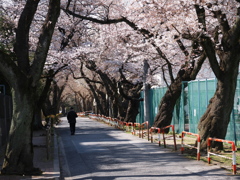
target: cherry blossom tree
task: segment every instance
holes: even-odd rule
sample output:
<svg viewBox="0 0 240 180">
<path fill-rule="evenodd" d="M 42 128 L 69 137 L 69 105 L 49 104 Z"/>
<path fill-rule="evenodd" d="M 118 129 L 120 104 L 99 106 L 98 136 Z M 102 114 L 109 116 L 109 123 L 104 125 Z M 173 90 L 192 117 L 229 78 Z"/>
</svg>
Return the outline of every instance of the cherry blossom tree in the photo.
<svg viewBox="0 0 240 180">
<path fill-rule="evenodd" d="M 128 4 L 128 8 L 125 12 L 118 9 L 118 13 L 113 13 L 112 6 L 115 11 L 117 4 L 119 8 L 120 6 L 118 3 L 114 1 L 103 7 L 101 6 L 97 6 L 101 9 L 106 9 L 101 16 L 95 12 L 96 8 L 92 11 L 93 13 L 87 15 L 81 12 L 77 12 L 72 10 L 67 9 L 63 10 L 72 16 L 82 19 L 94 22 L 95 23 L 108 25 L 118 23 L 127 30 L 126 26 L 132 30 L 130 35 L 125 33 L 123 37 L 124 42 L 129 43 L 138 44 L 138 46 L 146 46 L 150 52 L 156 51 L 160 63 L 158 63 L 162 70 L 163 76 L 162 76 L 168 87 L 168 89 L 160 104 L 158 114 L 155 119 L 155 126 L 162 127 L 170 124 L 172 119 L 172 113 L 177 100 L 180 96 L 182 87 L 182 81 L 187 81 L 195 79 L 206 57 L 205 53 L 201 50 L 198 42 L 194 40 L 187 41 L 182 39 L 182 26 L 180 29 L 174 21 L 168 22 L 175 12 L 176 16 L 182 14 L 186 15 L 188 12 L 178 11 L 179 6 L 188 7 L 190 4 L 182 4 L 178 2 L 154 1 L 149 2 L 145 1 L 139 1 Z M 141 37 L 142 42 L 135 40 L 135 42 L 130 42 L 129 40 L 133 35 L 134 33 Z M 145 59 L 143 56 L 139 56 L 142 58 L 141 62 Z M 180 66 L 180 69 L 176 68 Z M 158 5 L 163 4 L 165 5 Z"/>
<path fill-rule="evenodd" d="M 39 17 L 37 13 L 40 0 L 34 1 L 28 0 L 23 4 L 11 1 L 8 1 L 12 7 L 15 5 L 19 7 L 15 10 L 22 13 L 16 13 L 15 19 L 17 22 L 16 35 L 14 49 L 10 49 L 15 55 L 13 58 L 8 51 L 0 50 L 0 71 L 6 80 L 12 88 L 13 106 L 13 116 L 4 160 L 2 168 L 2 174 L 32 174 L 42 172 L 38 169 L 34 168 L 33 161 L 32 136 L 32 124 L 33 114 L 35 107 L 35 103 L 34 99 L 38 99 L 38 91 L 39 83 L 43 70 L 44 64 L 46 60 L 49 47 L 51 42 L 52 36 L 60 11 L 60 0 L 50 0 L 48 4 L 41 9 L 43 13 L 41 17 L 45 17 L 45 22 L 35 21 L 40 23 L 33 27 L 31 26 L 34 19 Z M 38 36 L 38 43 L 29 46 L 29 39 L 31 42 L 31 38 Z M 7 7 L 7 3 L 1 5 Z M 39 34 L 35 36 L 29 36 L 33 34 Z"/>
<path fill-rule="evenodd" d="M 118 1 L 104 2 L 98 1 L 98 6 L 94 6 L 94 9 L 88 13 L 67 9 L 64 10 L 75 17 L 101 24 L 120 24 L 125 23 L 144 38 L 157 52 L 163 63 L 162 68 L 164 76 L 168 70 L 168 76 L 163 77 L 168 86 L 168 90 L 161 102 L 159 108 L 159 112 L 155 120 L 155 126 L 161 127 L 170 124 L 172 116 L 172 111 L 177 99 L 180 95 L 181 91 L 181 82 L 195 79 L 203 61 L 207 57 L 214 73 L 218 80 L 217 89 L 215 94 L 210 103 L 206 112 L 199 122 L 199 129 L 202 140 L 202 147 L 206 147 L 206 139 L 210 136 L 221 138 L 225 138 L 228 122 L 229 124 L 230 115 L 233 105 L 234 94 L 236 86 L 236 80 L 238 72 L 239 54 L 239 1 L 229 1 L 225 0 L 211 1 L 212 0 L 188 1 L 141 0 L 137 1 Z M 121 3 L 125 3 L 126 7 L 120 10 L 115 7 L 121 7 Z M 217 148 L 222 148 L 221 145 L 216 144 Z"/>
<path fill-rule="evenodd" d="M 69 81 L 68 81 L 70 73 L 62 72 L 60 74 L 54 77 L 53 83 L 51 83 L 51 87 L 49 91 L 48 92 L 49 96 L 48 94 L 47 98 L 42 98 L 46 100 L 45 101 L 44 105 L 43 112 L 45 116 L 54 115 L 58 114 L 59 112 L 60 106 L 62 102 L 61 101 L 63 93 L 66 88 L 67 84 L 68 86 Z"/>
<path fill-rule="evenodd" d="M 234 96 L 236 87 L 236 83 L 239 67 L 239 39 L 240 35 L 239 30 L 239 1 L 218 0 L 218 1 L 205 0 L 199 1 L 173 1 L 175 2 L 165 1 L 163 8 L 166 10 L 160 12 L 164 12 L 166 21 L 162 24 L 168 27 L 170 32 L 174 29 L 181 35 L 182 39 L 186 39 L 191 41 L 194 54 L 199 53 L 207 56 L 210 65 L 215 75 L 218 80 L 216 92 L 211 100 L 205 113 L 200 120 L 198 128 L 202 140 L 201 149 L 206 148 L 206 141 L 208 137 L 214 137 L 224 139 L 226 134 L 231 112 L 233 107 Z M 152 6 L 157 5 L 159 1 L 140 1 L 142 4 L 151 3 Z M 222 143 L 217 143 L 213 145 L 218 149 L 222 149 Z M 180 70 L 176 77 L 181 76 L 182 72 Z M 185 50 L 181 46 L 178 41 L 181 50 Z M 160 40 L 163 42 L 166 46 L 167 42 Z M 184 66 L 185 73 L 188 73 Z M 172 38 L 167 38 L 166 40 L 170 40 Z M 169 105 L 160 103 L 162 105 Z"/>
<path fill-rule="evenodd" d="M 75 95 L 75 100 L 77 107 L 78 105 L 77 109 L 81 112 L 87 111 L 91 111 L 92 109 L 93 103 L 93 99 L 91 95 L 91 94 L 85 92 L 79 91 L 74 91 L 73 89 L 73 91 Z"/>
<path fill-rule="evenodd" d="M 209 60 L 212 69 L 217 79 L 217 87 L 214 95 L 209 102 L 209 104 L 206 111 L 200 120 L 198 127 L 202 142 L 200 147 L 204 149 L 207 145 L 207 138 L 212 137 L 224 139 L 226 135 L 227 129 L 230 119 L 230 115 L 233 108 L 234 98 L 236 87 L 238 72 L 239 72 L 240 48 L 240 16 L 239 18 L 240 6 L 239 1 L 232 1 L 223 0 L 219 1 L 200 1 L 194 6 L 200 25 L 199 32 L 200 34 L 199 41 Z M 222 143 L 214 143 L 213 147 L 217 149 L 223 149 Z"/>
<path fill-rule="evenodd" d="M 104 114 L 108 114 L 108 111 L 104 112 L 102 108 L 106 104 L 106 99 L 104 103 L 97 99 L 101 97 L 102 101 L 104 99 L 103 95 L 98 96 L 103 93 L 96 92 L 96 87 L 92 84 L 96 82 L 104 86 L 105 90 L 104 94 L 107 94 L 107 98 L 109 98 L 111 102 L 112 113 L 112 117 L 118 117 L 124 120 L 125 116 L 124 113 L 128 110 L 123 110 L 122 99 L 121 95 L 118 91 L 118 82 L 123 80 L 119 77 L 127 76 L 125 77 L 134 83 L 133 84 L 137 83 L 141 84 L 142 74 L 142 67 L 141 63 L 144 57 L 142 52 L 146 46 L 142 44 L 140 48 L 138 44 L 131 45 L 130 41 L 133 42 L 137 39 L 142 41 L 142 37 L 140 36 L 130 34 L 126 37 L 122 35 L 123 31 L 127 30 L 129 32 L 133 30 L 126 25 L 124 29 L 117 27 L 115 25 L 111 25 L 104 27 L 88 23 L 89 31 L 87 35 L 89 36 L 85 43 L 82 43 L 82 46 L 76 47 L 71 50 L 71 59 L 76 59 L 80 60 L 81 64 L 79 65 L 81 72 L 81 77 L 85 79 L 91 90 L 96 102 L 98 105 L 100 113 Z M 83 70 L 87 68 L 99 76 L 98 80 L 93 80 L 88 77 Z M 132 95 L 127 94 L 129 95 L 125 95 L 125 100 L 127 96 L 128 101 L 130 100 Z M 119 70 L 123 67 L 125 68 L 122 72 L 122 76 L 120 75 Z M 135 96 L 133 101 L 139 101 Z M 140 92 L 135 91 L 139 94 L 136 96 L 140 97 Z M 130 122 L 131 121 L 135 121 L 135 118 L 131 118 Z M 122 83 L 122 86 L 124 86 L 128 83 Z M 150 57 L 145 54 L 145 58 Z M 125 89 L 125 92 L 131 92 Z M 83 64 L 84 64 L 86 68 L 83 68 Z M 131 51 L 127 50 L 131 49 Z M 123 66 L 121 65 L 126 64 Z"/>
</svg>

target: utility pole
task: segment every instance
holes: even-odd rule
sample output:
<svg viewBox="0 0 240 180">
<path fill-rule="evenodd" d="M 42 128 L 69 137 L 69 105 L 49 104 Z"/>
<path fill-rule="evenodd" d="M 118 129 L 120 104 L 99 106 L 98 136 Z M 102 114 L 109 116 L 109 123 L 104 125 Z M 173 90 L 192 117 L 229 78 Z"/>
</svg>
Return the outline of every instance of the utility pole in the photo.
<svg viewBox="0 0 240 180">
<path fill-rule="evenodd" d="M 148 123 L 150 119 L 149 106 L 149 88 L 150 90 L 149 86 L 150 86 L 147 81 L 147 76 L 149 67 L 148 60 L 144 60 L 144 67 L 143 65 L 144 71 L 143 77 L 144 89 L 144 122 L 148 121 Z"/>
</svg>

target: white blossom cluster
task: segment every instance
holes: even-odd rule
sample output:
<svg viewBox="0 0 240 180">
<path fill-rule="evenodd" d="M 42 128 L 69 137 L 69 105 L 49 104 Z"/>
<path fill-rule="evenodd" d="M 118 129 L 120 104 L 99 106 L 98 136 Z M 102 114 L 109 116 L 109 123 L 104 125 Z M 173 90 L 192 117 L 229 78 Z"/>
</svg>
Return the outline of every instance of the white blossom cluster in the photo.
<svg viewBox="0 0 240 180">
<path fill-rule="evenodd" d="M 183 64 L 189 60 L 180 49 L 175 38 L 176 34 L 185 46 L 187 50 L 191 51 L 191 41 L 182 38 L 183 34 L 193 35 L 199 33 L 204 33 L 212 38 L 214 29 L 218 26 L 218 20 L 214 16 L 214 11 L 221 11 L 222 14 L 226 14 L 226 21 L 233 27 L 237 17 L 237 9 L 240 4 L 233 0 L 176 0 L 178 1 L 161 0 L 80 0 L 74 1 L 67 7 L 67 0 L 62 2 L 62 9 L 67 8 L 77 14 L 84 16 L 94 18 L 103 21 L 125 17 L 130 21 L 137 25 L 138 30 L 145 29 L 153 35 L 149 38 L 130 27 L 125 22 L 110 24 L 100 24 L 72 16 L 62 11 L 57 25 L 55 30 L 46 65 L 46 69 L 51 68 L 57 69 L 67 63 L 69 69 L 78 69 L 82 62 L 86 62 L 90 60 L 95 62 L 98 69 L 107 73 L 110 77 L 118 79 L 120 75 L 118 73 L 120 68 L 124 68 L 124 72 L 127 78 L 135 82 L 142 81 L 143 71 L 143 61 L 147 59 L 150 65 L 149 77 L 149 81 L 153 80 L 152 76 L 157 77 L 159 83 L 163 83 L 159 79 L 162 75 L 162 67 L 166 62 L 161 58 L 152 43 L 159 47 L 171 64 L 175 75 Z M 30 50 L 35 51 L 41 29 L 42 21 L 46 15 L 47 1 L 41 0 L 35 19 L 31 27 L 29 42 Z M 24 6 L 24 1 L 1 0 L 0 6 L 4 13 L 16 27 L 21 12 Z M 207 30 L 203 32 L 203 24 L 199 23 L 195 8 L 195 4 L 205 9 L 206 19 L 206 26 Z M 219 30 L 219 42 L 218 46 L 221 46 L 221 30 Z M 66 47 L 60 50 L 63 45 L 64 40 L 68 41 Z M 69 40 L 68 38 L 72 31 L 73 35 Z M 63 29 L 60 32 L 59 28 Z"/>
</svg>

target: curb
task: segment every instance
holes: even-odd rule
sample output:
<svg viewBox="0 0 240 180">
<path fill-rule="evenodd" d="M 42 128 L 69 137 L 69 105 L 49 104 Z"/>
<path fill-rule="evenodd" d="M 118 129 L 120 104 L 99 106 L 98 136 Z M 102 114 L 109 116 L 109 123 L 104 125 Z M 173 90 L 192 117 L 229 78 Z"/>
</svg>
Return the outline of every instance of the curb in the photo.
<svg viewBox="0 0 240 180">
<path fill-rule="evenodd" d="M 53 179 L 57 180 L 60 180 L 60 169 L 59 165 L 60 167 L 59 160 L 59 153 L 58 142 L 56 133 L 54 133 L 54 146 L 53 161 L 54 171 L 56 172 L 56 176 L 58 176 Z"/>
</svg>

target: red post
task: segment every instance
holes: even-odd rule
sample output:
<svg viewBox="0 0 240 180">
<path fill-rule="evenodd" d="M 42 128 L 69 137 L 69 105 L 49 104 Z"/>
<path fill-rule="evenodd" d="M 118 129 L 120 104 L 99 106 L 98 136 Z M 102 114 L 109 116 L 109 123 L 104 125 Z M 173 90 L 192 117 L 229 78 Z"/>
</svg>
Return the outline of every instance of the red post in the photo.
<svg viewBox="0 0 240 180">
<path fill-rule="evenodd" d="M 174 125 L 171 125 L 161 128 L 162 131 L 163 129 L 162 133 L 163 131 L 162 135 L 163 134 L 164 147 L 166 147 L 165 136 L 164 137 L 164 129 L 171 128 L 172 128 L 173 134 L 174 145 L 174 149 L 177 150 L 176 141 L 175 134 Z"/>
<path fill-rule="evenodd" d="M 225 157 L 225 158 L 233 160 L 232 161 L 232 166 L 233 174 L 236 174 L 236 147 L 234 142 L 232 141 L 225 140 L 221 139 L 213 138 L 209 137 L 207 142 L 208 144 L 208 163 L 210 163 L 210 154 L 212 154 L 218 156 L 220 155 L 210 152 L 210 145 L 211 145 L 210 141 L 224 142 L 227 143 L 232 144 L 232 158 Z M 225 156 L 220 156 L 223 157 Z"/>
<path fill-rule="evenodd" d="M 133 134 L 136 135 L 136 127 L 137 125 L 140 129 L 140 123 L 134 123 L 133 126 L 133 132 L 134 130 Z"/>
<path fill-rule="evenodd" d="M 183 140 L 184 136 L 184 132 L 183 130 L 182 134 L 181 138 L 182 136 L 181 141 L 181 154 L 183 154 L 184 148 L 183 143 L 184 145 Z"/>
<path fill-rule="evenodd" d="M 197 159 L 199 162 L 200 158 L 200 135 L 189 132 L 182 131 L 182 135 L 181 146 L 181 152 L 183 155 L 184 147 L 184 141 L 183 143 L 184 134 L 193 135 L 191 136 L 196 136 L 197 138 L 197 148 L 193 146 L 187 145 L 193 148 L 196 148 L 197 150 Z"/>
<path fill-rule="evenodd" d="M 158 141 L 159 147 L 161 143 L 160 142 L 160 128 L 155 127 L 151 127 L 150 130 L 150 135 L 151 143 L 153 143 L 153 133 L 152 135 L 153 130 L 158 130 L 158 133 L 157 131 L 158 135 Z"/>
<path fill-rule="evenodd" d="M 147 129 L 148 142 L 149 140 L 149 132 L 148 121 L 145 122 L 141 124 L 141 129 L 142 133 L 140 134 L 142 134 L 142 138 L 143 138 L 144 130 L 143 129 L 145 128 L 143 128 L 145 124 Z"/>
</svg>

